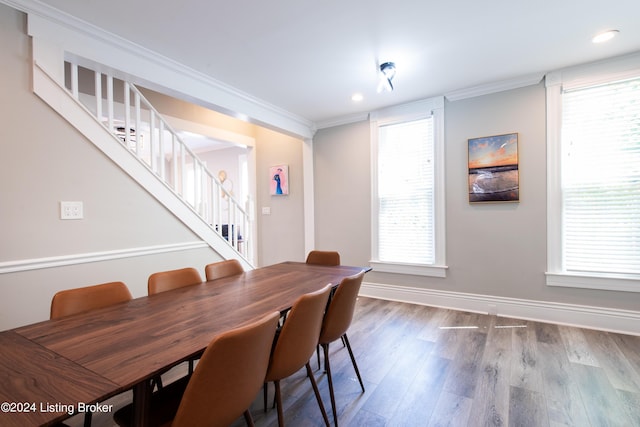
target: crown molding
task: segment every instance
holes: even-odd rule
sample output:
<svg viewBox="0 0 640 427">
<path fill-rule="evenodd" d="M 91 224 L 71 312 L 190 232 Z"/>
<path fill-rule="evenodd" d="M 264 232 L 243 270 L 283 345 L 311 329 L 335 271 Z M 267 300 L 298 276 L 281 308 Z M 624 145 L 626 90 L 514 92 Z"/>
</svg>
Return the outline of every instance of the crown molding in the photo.
<svg viewBox="0 0 640 427">
<path fill-rule="evenodd" d="M 317 130 L 328 128 L 364 121 L 369 120 L 369 113 L 361 113 L 329 119 L 317 122 L 315 125 Z"/>
<path fill-rule="evenodd" d="M 544 77 L 544 72 L 540 72 L 505 80 L 484 84 L 462 89 L 452 91 L 444 95 L 450 101 L 455 101 L 499 92 L 534 85 L 540 83 Z"/>
</svg>

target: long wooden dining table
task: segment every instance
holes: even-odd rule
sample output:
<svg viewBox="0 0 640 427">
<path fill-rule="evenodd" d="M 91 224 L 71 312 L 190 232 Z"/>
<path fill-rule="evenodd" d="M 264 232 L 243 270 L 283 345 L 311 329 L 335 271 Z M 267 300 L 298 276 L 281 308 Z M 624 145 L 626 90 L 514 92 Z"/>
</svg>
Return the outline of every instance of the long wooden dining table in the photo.
<svg viewBox="0 0 640 427">
<path fill-rule="evenodd" d="M 344 278 L 370 269 L 368 267 L 320 266 L 294 262 L 287 262 L 248 271 L 239 275 L 139 298 L 107 308 L 0 332 L 0 426 L 51 425 L 84 410 L 111 412 L 113 408 L 103 403 L 107 399 L 126 390 L 133 389 L 135 425 L 145 426 L 147 422 L 152 378 L 183 362 L 199 355 L 216 335 L 247 323 L 273 311 L 286 312 L 300 295 L 320 289 L 329 283 L 336 285 Z"/>
</svg>

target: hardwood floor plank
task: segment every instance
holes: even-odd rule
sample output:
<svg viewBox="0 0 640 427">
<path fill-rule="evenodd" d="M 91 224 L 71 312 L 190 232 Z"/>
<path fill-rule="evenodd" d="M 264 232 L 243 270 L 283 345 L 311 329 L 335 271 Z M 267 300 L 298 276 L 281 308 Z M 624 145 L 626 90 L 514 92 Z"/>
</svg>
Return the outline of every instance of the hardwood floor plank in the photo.
<svg viewBox="0 0 640 427">
<path fill-rule="evenodd" d="M 487 426 L 503 426 L 508 423 L 509 409 L 510 374 L 512 339 L 512 331 L 508 329 L 501 329 L 491 328 L 488 334 L 477 385 L 474 396 L 471 419 L 478 422 L 478 425 Z"/>
<path fill-rule="evenodd" d="M 487 335 L 473 330 L 453 330 L 455 331 L 443 332 L 443 336 L 455 336 L 457 344 L 457 355 L 453 357 L 452 362 L 449 367 L 449 372 L 445 383 L 444 390 L 451 393 L 473 399 L 476 394 L 476 384 L 481 374 L 482 367 L 481 363 L 487 339 Z"/>
<path fill-rule="evenodd" d="M 633 426 L 640 427 L 640 394 L 636 393 L 632 393 L 625 391 L 618 390 L 618 395 L 622 403 L 626 410 L 627 414 L 631 420 Z"/>
<path fill-rule="evenodd" d="M 472 403 L 472 399 L 446 392 L 441 393 L 441 394 L 433 414 L 428 425 L 430 427 L 464 427 L 470 425 L 470 416 Z"/>
<path fill-rule="evenodd" d="M 514 427 L 543 427 L 550 426 L 543 395 L 541 393 L 528 390 L 518 387 L 511 387 L 509 402 L 509 426 Z"/>
<path fill-rule="evenodd" d="M 560 334 L 558 325 L 550 324 L 546 323 L 534 322 L 534 326 L 538 342 L 553 345 L 562 343 L 561 335 Z"/>
<path fill-rule="evenodd" d="M 538 351 L 545 393 L 545 398 L 550 424 L 557 425 L 580 427 L 590 425 L 580 391 L 571 374 L 571 367 L 562 343 L 548 344 L 538 342 Z"/>
<path fill-rule="evenodd" d="M 512 330 L 512 348 L 513 354 L 512 359 L 510 385 L 537 392 L 543 392 L 542 373 L 539 364 L 539 358 L 535 331 L 532 322 L 525 322 L 517 325 Z"/>
<path fill-rule="evenodd" d="M 389 425 L 407 426 L 426 425 L 427 421 L 430 419 L 440 397 L 450 364 L 450 360 L 442 358 L 432 354 L 424 365 L 417 372 L 415 380 L 411 383 L 404 393 L 400 398 L 400 403 L 393 414 L 388 414 Z"/>
<path fill-rule="evenodd" d="M 634 336 L 611 333 L 610 337 L 622 352 L 628 361 L 633 367 L 636 373 L 640 375 L 640 336 Z"/>
<path fill-rule="evenodd" d="M 590 344 L 588 342 L 582 330 L 573 327 L 559 326 L 558 328 L 567 353 L 568 358 L 571 363 L 577 363 L 596 367 L 600 366 L 596 356 L 592 353 Z"/>
<path fill-rule="evenodd" d="M 625 408 L 616 391 L 609 381 L 606 373 L 603 368 L 592 367 L 584 365 L 575 364 L 571 367 L 575 373 L 575 379 L 585 404 L 585 408 L 592 426 L 612 426 L 627 427 L 632 425 L 631 420 L 627 414 Z"/>
<path fill-rule="evenodd" d="M 633 368 L 624 354 L 610 337 L 609 333 L 601 331 L 585 330 L 584 334 L 592 349 L 600 362 L 600 365 L 606 373 L 610 382 L 616 389 L 629 391 L 635 393 L 640 392 L 640 375 Z"/>
</svg>

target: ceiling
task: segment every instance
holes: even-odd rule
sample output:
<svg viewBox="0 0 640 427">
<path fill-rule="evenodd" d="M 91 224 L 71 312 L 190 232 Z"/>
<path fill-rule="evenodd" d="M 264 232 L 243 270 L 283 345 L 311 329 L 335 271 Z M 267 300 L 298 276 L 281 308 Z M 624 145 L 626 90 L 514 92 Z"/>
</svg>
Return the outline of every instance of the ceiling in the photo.
<svg viewBox="0 0 640 427">
<path fill-rule="evenodd" d="M 100 1 L 74 0 L 40 0 L 42 2 L 188 66 L 240 91 L 315 123 L 319 123 L 477 86 L 538 74 L 577 64 L 640 51 L 640 0 L 491 0 L 487 1 L 469 0 L 436 1 L 428 0 L 356 0 L 202 1 L 160 2 L 153 0 L 122 0 Z M 378 63 L 392 60 L 397 66 L 393 92 L 377 93 Z M 610 29 L 620 30 L 619 36 L 604 44 L 592 44 L 591 39 L 596 33 Z M 357 91 L 365 97 L 360 103 L 350 99 Z"/>
</svg>

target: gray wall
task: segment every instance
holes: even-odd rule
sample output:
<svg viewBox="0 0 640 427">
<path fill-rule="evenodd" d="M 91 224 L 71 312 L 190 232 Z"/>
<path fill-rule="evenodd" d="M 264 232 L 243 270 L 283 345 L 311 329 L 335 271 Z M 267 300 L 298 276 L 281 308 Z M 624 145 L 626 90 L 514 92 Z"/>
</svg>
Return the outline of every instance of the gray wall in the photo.
<svg viewBox="0 0 640 427">
<path fill-rule="evenodd" d="M 546 186 L 545 89 L 542 83 L 534 86 L 452 102 L 445 103 L 446 201 L 446 235 L 448 272 L 445 279 L 371 272 L 366 277 L 367 282 L 473 294 L 636 310 L 638 301 L 635 295 L 623 292 L 547 287 L 545 283 L 546 253 Z M 370 139 L 368 121 L 321 130 L 314 137 L 316 203 L 316 241 L 320 247 L 338 249 L 347 264 L 367 265 L 371 254 L 370 231 Z M 519 132 L 520 180 L 520 203 L 469 205 L 467 191 L 467 138 Z"/>
</svg>

